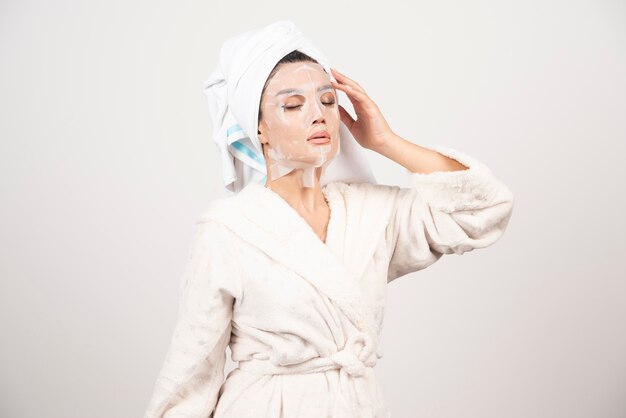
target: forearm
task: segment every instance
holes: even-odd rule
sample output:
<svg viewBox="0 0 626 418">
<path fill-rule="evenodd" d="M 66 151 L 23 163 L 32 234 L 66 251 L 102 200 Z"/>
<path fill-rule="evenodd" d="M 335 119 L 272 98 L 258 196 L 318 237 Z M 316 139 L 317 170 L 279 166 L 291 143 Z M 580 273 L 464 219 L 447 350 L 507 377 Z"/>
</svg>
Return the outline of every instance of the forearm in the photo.
<svg viewBox="0 0 626 418">
<path fill-rule="evenodd" d="M 427 174 L 438 171 L 456 171 L 469 169 L 468 167 L 455 160 L 437 152 L 413 143 L 393 133 L 392 135 L 385 143 L 385 144 L 372 150 L 394 161 L 414 173 L 418 173 Z"/>
</svg>

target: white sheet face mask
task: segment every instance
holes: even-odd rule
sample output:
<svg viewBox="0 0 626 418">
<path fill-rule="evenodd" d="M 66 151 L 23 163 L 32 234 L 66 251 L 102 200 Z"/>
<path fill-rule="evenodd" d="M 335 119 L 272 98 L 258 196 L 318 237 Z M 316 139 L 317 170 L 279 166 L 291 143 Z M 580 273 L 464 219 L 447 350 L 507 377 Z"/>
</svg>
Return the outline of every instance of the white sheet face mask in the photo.
<svg viewBox="0 0 626 418">
<path fill-rule="evenodd" d="M 269 168 L 268 178 L 273 181 L 295 170 L 301 171 L 303 187 L 314 187 L 315 168 L 322 167 L 322 173 L 326 167 L 340 151 L 339 147 L 340 141 L 339 134 L 340 120 L 337 95 L 330 83 L 330 77 L 319 64 L 307 62 L 281 64 L 278 70 L 269 82 L 264 92 L 261 102 L 261 119 L 259 123 L 259 140 L 265 144 Z M 327 143 L 317 143 L 307 140 L 311 135 L 321 131 L 327 131 L 331 138 Z"/>
</svg>

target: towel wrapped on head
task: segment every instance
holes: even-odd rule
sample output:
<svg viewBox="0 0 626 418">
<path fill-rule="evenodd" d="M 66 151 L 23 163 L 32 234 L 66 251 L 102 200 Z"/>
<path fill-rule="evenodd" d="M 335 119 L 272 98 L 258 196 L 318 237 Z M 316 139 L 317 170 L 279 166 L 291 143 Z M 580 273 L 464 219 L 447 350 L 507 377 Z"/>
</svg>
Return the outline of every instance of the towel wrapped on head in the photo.
<svg viewBox="0 0 626 418">
<path fill-rule="evenodd" d="M 208 101 L 213 127 L 213 139 L 219 150 L 222 168 L 223 184 L 230 192 L 237 193 L 250 182 L 265 184 L 267 173 L 267 166 L 262 147 L 257 135 L 259 106 L 264 85 L 275 65 L 286 55 L 296 49 L 316 60 L 332 78 L 329 60 L 290 20 L 280 20 L 258 30 L 251 30 L 226 40 L 221 48 L 218 65 L 205 82 L 203 88 Z M 377 183 L 362 148 L 356 141 L 344 124 L 340 122 L 340 153 L 323 169 L 320 181 L 321 186 L 334 181 L 362 183 Z"/>
</svg>

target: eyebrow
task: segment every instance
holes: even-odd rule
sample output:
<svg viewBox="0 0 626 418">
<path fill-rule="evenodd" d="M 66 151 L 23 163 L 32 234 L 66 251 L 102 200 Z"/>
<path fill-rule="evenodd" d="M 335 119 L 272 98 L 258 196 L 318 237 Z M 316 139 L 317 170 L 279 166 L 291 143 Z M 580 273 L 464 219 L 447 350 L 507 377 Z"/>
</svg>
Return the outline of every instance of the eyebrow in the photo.
<svg viewBox="0 0 626 418">
<path fill-rule="evenodd" d="M 304 92 L 300 89 L 288 88 L 290 89 L 284 89 L 277 92 L 275 96 L 277 96 L 283 94 L 299 93 L 303 93 Z M 325 90 L 331 90 L 332 86 L 329 84 L 317 88 L 317 92 L 319 92 Z"/>
</svg>

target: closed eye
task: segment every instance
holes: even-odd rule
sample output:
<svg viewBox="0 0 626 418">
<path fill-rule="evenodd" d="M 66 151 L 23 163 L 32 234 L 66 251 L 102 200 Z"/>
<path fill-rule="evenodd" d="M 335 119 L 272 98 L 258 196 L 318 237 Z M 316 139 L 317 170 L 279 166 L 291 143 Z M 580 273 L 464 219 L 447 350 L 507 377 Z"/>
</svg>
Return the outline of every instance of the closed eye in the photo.
<svg viewBox="0 0 626 418">
<path fill-rule="evenodd" d="M 294 106 L 281 106 L 285 109 L 289 110 L 296 109 L 302 107 L 302 105 L 296 105 Z M 334 100 L 333 102 L 323 103 L 325 105 L 331 106 L 335 104 Z"/>
</svg>

